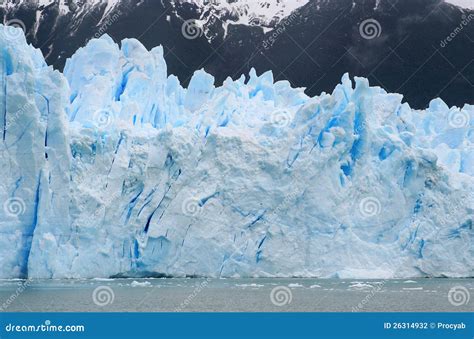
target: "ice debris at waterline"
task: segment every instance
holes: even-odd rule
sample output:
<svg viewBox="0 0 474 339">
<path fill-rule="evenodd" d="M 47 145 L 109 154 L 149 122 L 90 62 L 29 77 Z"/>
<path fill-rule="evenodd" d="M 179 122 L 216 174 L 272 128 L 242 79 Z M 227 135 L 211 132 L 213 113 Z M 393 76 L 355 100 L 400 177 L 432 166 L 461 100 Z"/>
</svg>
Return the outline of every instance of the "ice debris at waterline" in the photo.
<svg viewBox="0 0 474 339">
<path fill-rule="evenodd" d="M 215 87 L 213 76 L 198 70 L 185 90 L 175 76 L 168 76 L 161 46 L 148 52 L 137 40 L 123 40 L 120 47 L 107 36 L 91 41 L 68 61 L 63 75 L 47 66 L 40 52 L 27 44 L 17 29 L 0 26 L 0 124 L 1 128 L 0 169 L 0 278 L 72 278 L 163 275 L 170 276 L 246 277 L 279 276 L 366 278 L 437 276 L 462 277 L 473 276 L 474 131 L 473 126 L 474 105 L 450 109 L 437 98 L 426 111 L 412 111 L 399 94 L 388 94 L 379 87 L 369 87 L 367 79 L 355 78 L 355 88 L 347 75 L 332 93 L 310 98 L 300 89 L 292 89 L 287 81 L 274 82 L 271 71 L 259 76 L 251 72 L 250 79 L 228 80 L 220 87 Z"/>
</svg>

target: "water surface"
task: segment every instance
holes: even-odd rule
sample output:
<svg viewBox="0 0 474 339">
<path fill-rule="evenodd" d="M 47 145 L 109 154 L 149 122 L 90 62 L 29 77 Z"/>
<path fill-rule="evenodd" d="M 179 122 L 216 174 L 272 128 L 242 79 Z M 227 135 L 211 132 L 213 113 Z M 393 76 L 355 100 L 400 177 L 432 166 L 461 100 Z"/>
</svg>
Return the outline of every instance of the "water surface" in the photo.
<svg viewBox="0 0 474 339">
<path fill-rule="evenodd" d="M 116 312 L 120 311 L 141 312 L 258 312 L 308 312 L 371 311 L 400 312 L 404 311 L 459 312 L 474 311 L 474 279 L 441 279 L 365 280 L 351 279 L 347 280 L 317 279 L 270 279 L 117 279 L 33 281 L 0 281 L 0 310 L 11 312 Z M 448 298 L 452 288 L 457 288 L 456 296 L 466 297 L 460 306 L 452 304 L 454 293 Z"/>
</svg>

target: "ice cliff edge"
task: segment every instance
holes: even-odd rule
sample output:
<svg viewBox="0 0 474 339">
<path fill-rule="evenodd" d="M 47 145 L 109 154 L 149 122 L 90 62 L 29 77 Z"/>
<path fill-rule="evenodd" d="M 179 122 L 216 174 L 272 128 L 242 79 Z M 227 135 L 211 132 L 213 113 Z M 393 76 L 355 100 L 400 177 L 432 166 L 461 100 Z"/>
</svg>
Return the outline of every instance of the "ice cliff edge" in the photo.
<svg viewBox="0 0 474 339">
<path fill-rule="evenodd" d="M 450 108 L 436 98 L 425 111 L 412 110 L 399 94 L 389 94 L 377 87 L 370 87 L 366 79 L 344 77 L 333 93 L 311 98 L 285 81 L 274 82 L 272 72 L 227 81 L 215 88 L 213 77 L 203 71 L 196 72 L 186 90 L 175 76 L 168 76 L 161 47 L 148 51 L 136 40 L 123 40 L 120 47 L 107 36 L 91 41 L 68 60 L 63 75 L 47 66 L 40 52 L 27 44 L 20 29 L 0 26 L 0 278 L 77 278 L 150 275 L 232 277 L 281 276 L 364 278 L 435 276 L 463 277 L 474 276 L 473 236 L 474 192 L 474 105 Z"/>
</svg>

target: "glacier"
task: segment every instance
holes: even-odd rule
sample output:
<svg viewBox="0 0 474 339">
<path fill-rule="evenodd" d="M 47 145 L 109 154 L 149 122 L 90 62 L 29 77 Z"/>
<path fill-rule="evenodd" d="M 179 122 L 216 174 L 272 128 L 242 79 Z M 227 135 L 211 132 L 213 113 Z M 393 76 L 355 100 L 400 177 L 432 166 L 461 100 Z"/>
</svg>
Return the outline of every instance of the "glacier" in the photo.
<svg viewBox="0 0 474 339">
<path fill-rule="evenodd" d="M 108 35 L 91 41 L 68 60 L 63 74 L 46 64 L 40 51 L 27 44 L 21 30 L 0 25 L 0 205 L 0 278 L 68 278 L 164 276 L 378 278 L 417 277 L 474 277 L 473 237 L 474 185 L 474 105 L 450 108 L 440 99 L 434 99 L 426 110 L 413 111 L 400 94 L 389 94 L 379 87 L 370 87 L 367 79 L 345 76 L 331 94 L 309 97 L 286 81 L 275 82 L 271 72 L 228 80 L 216 88 L 213 77 L 202 70 L 196 72 L 185 89 L 174 75 L 168 75 L 161 46 L 148 51 L 138 40 L 129 39 L 117 44 Z"/>
</svg>

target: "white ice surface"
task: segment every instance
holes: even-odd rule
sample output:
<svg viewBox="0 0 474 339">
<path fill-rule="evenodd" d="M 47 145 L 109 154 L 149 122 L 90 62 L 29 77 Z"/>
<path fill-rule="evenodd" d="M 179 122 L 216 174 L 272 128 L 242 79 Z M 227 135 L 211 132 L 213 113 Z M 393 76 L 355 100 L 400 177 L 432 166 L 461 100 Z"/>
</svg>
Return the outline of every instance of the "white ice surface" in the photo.
<svg viewBox="0 0 474 339">
<path fill-rule="evenodd" d="M 292 89 L 287 81 L 274 82 L 271 71 L 258 76 L 252 71 L 249 79 L 227 80 L 223 86 L 215 87 L 213 76 L 198 70 L 186 90 L 173 75 L 168 77 L 162 47 L 147 51 L 137 40 L 124 40 L 119 48 L 108 36 L 91 41 L 68 61 L 63 75 L 47 66 L 40 52 L 27 44 L 20 30 L 0 26 L 0 204 L 0 272 L 0 278 L 78 278 L 155 275 L 229 277 L 301 276 L 306 277 L 375 278 L 432 276 L 473 277 L 474 144 L 473 105 L 449 108 L 438 98 L 425 111 L 413 111 L 398 94 L 388 94 L 379 87 L 369 87 L 367 79 L 355 78 L 355 85 L 346 74 L 333 92 L 309 99 L 301 89 Z"/>
</svg>

